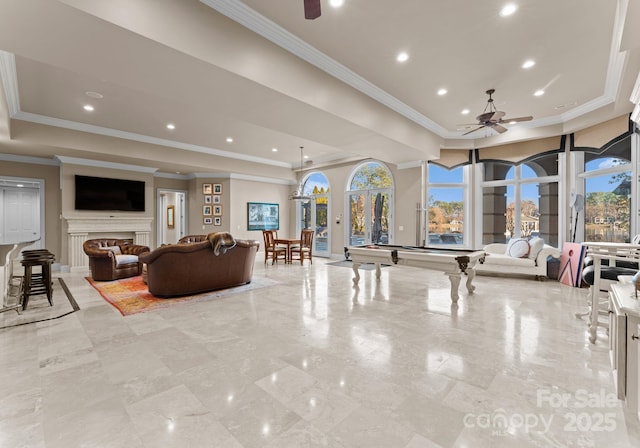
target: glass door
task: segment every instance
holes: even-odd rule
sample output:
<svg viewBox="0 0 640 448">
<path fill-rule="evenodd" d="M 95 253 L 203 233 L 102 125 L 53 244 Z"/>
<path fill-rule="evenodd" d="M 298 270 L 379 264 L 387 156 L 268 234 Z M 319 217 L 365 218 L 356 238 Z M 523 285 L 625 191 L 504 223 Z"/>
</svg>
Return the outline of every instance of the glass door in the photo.
<svg viewBox="0 0 640 448">
<path fill-rule="evenodd" d="M 348 193 L 348 232 L 347 239 L 349 245 L 375 244 L 376 243 L 387 244 L 392 242 L 391 227 L 391 212 L 390 201 L 391 195 L 389 190 L 370 190 L 365 192 L 352 193 Z"/>
<path fill-rule="evenodd" d="M 311 200 L 301 203 L 299 229 L 313 229 L 315 232 L 313 246 L 313 256 L 330 257 L 328 214 L 328 195 L 315 195 Z"/>
</svg>

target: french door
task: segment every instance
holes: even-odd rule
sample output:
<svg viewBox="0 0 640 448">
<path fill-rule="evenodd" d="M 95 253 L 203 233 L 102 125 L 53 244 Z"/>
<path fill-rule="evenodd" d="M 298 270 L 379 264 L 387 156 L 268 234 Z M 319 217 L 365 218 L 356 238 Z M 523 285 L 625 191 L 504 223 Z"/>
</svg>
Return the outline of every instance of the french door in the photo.
<svg viewBox="0 0 640 448">
<path fill-rule="evenodd" d="M 314 256 L 329 257 L 330 255 L 329 214 L 329 204 L 328 195 L 320 194 L 316 194 L 310 201 L 301 204 L 300 225 L 300 229 L 311 229 L 315 230 L 313 252 Z"/>
<path fill-rule="evenodd" d="M 347 220 L 347 245 L 375 244 L 388 244 L 393 242 L 393 237 L 391 229 L 393 229 L 392 198 L 391 189 L 374 189 L 365 191 L 347 193 L 347 210 L 346 214 Z"/>
</svg>

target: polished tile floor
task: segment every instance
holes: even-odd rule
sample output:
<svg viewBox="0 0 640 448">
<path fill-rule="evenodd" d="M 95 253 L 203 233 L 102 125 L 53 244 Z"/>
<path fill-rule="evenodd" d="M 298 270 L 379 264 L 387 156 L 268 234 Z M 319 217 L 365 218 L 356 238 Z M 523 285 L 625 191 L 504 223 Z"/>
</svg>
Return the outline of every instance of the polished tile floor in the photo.
<svg viewBox="0 0 640 448">
<path fill-rule="evenodd" d="M 585 307 L 586 291 L 548 281 L 478 276 L 476 294 L 467 297 L 465 288 L 457 308 L 451 307 L 447 279 L 442 273 L 406 267 L 385 267 L 378 283 L 372 271 L 363 272 L 359 290 L 352 289 L 352 270 L 315 258 L 313 265 L 265 265 L 257 259 L 254 276 L 275 279 L 280 284 L 207 302 L 181 304 L 160 311 L 124 317 L 103 300 L 80 274 L 61 274 L 82 310 L 59 319 L 0 330 L 0 447 L 88 447 L 381 447 L 385 448 L 456 447 L 640 447 L 640 424 L 616 401 L 605 400 L 614 390 L 607 348 L 608 338 L 603 331 L 596 345 L 588 344 L 584 323 L 573 316 Z M 54 301 L 67 300 L 57 281 Z"/>
</svg>

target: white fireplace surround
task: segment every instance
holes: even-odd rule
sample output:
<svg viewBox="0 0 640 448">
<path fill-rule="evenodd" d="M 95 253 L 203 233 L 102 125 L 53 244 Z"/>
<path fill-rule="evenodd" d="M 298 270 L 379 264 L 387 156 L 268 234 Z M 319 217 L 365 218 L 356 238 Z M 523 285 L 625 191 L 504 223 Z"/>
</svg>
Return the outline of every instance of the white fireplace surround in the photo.
<svg viewBox="0 0 640 448">
<path fill-rule="evenodd" d="M 89 239 L 105 238 L 122 239 L 132 239 L 135 244 L 149 246 L 153 217 L 136 217 L 96 216 L 94 217 L 64 217 L 67 223 L 68 244 L 69 252 L 69 265 L 71 271 L 80 271 L 88 269 L 88 258 L 84 252 L 83 247 L 84 242 Z"/>
</svg>

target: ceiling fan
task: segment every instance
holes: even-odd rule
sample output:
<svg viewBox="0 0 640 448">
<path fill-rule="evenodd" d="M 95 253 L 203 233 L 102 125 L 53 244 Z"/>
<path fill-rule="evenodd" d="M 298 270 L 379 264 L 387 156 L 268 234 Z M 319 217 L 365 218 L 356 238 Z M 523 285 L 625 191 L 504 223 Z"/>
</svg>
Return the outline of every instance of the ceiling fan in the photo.
<svg viewBox="0 0 640 448">
<path fill-rule="evenodd" d="M 305 18 L 311 20 L 318 18 L 321 14 L 321 0 L 304 0 L 304 4 Z"/>
<path fill-rule="evenodd" d="M 489 95 L 489 98 L 487 104 L 482 114 L 477 116 L 478 123 L 473 123 L 478 127 L 463 134 L 466 135 L 476 131 L 484 127 L 492 128 L 493 129 L 500 134 L 506 132 L 508 129 L 501 125 L 504 123 L 508 124 L 532 120 L 533 116 L 528 116 L 513 118 L 504 118 L 506 112 L 499 111 L 496 109 L 492 95 L 495 91 L 495 89 L 490 89 L 485 92 Z"/>
</svg>

